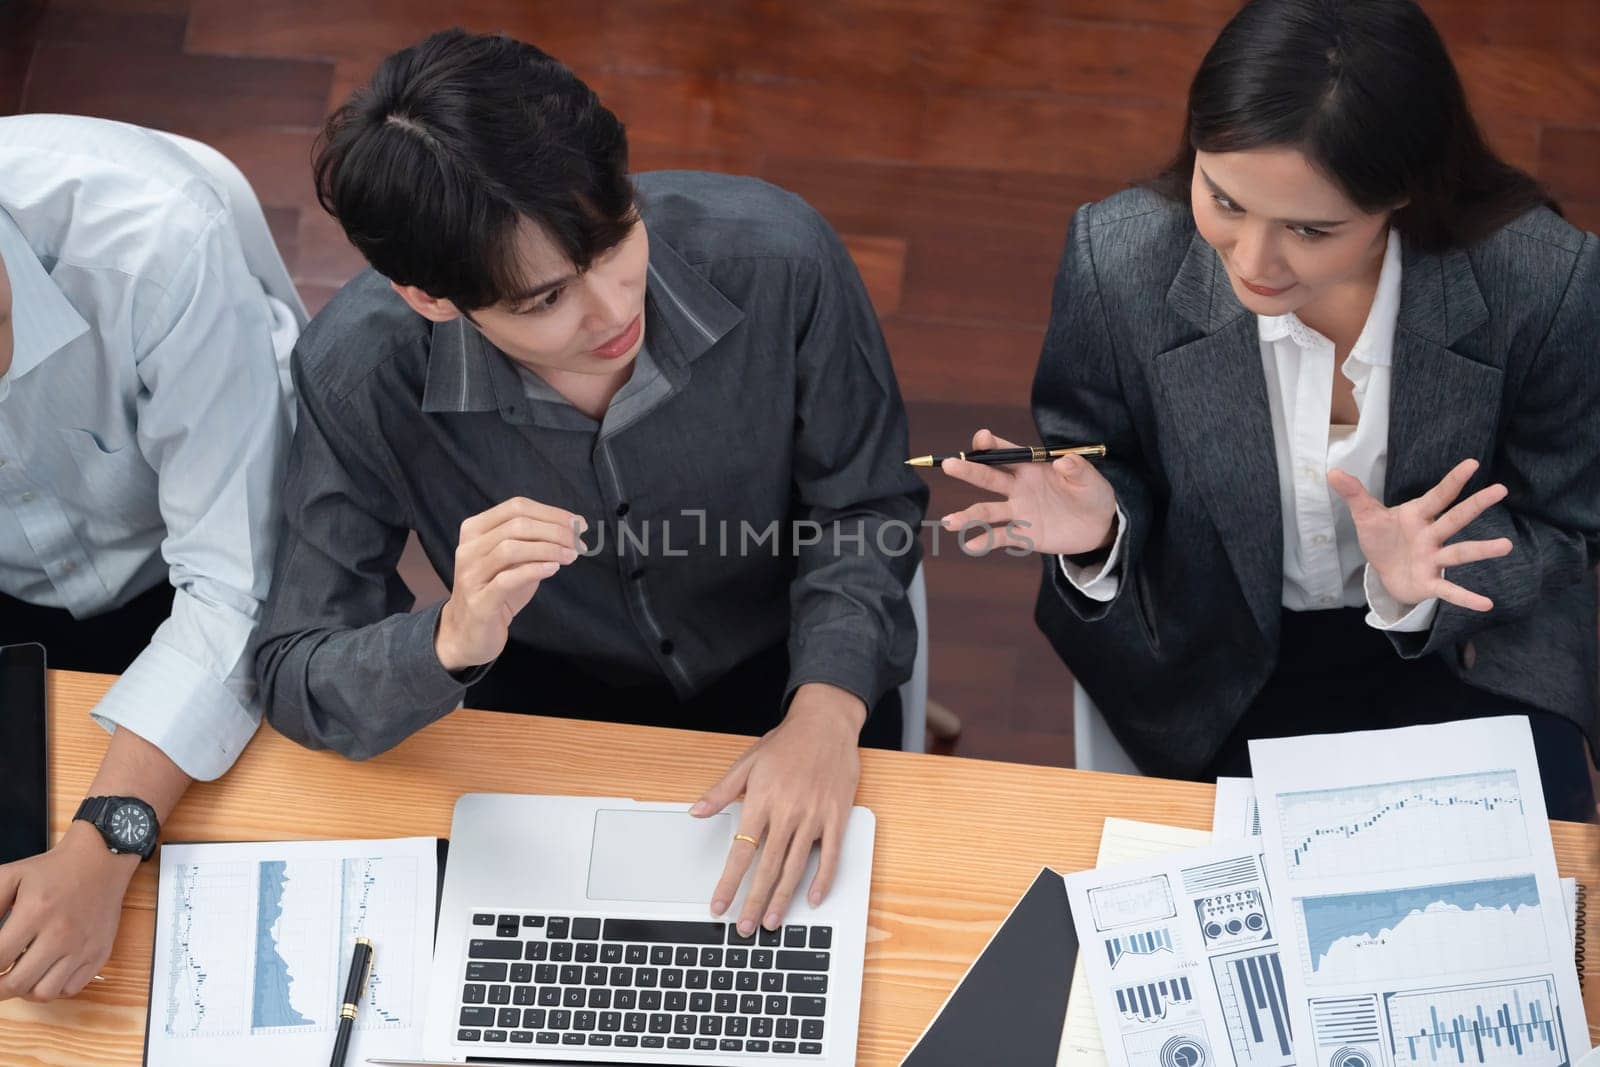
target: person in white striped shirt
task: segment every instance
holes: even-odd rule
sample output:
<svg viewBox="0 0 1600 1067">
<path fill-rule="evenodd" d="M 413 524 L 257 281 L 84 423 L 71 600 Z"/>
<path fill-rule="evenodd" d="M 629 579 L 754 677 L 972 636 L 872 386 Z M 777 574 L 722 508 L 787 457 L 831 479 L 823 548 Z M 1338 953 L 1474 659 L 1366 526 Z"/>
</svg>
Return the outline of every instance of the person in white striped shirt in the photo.
<svg viewBox="0 0 1600 1067">
<path fill-rule="evenodd" d="M 207 172 L 169 141 L 139 127 L 79 117 L 32 115 L 0 119 L 0 643 L 42 642 L 52 667 L 121 674 L 93 714 L 114 735 L 88 796 L 133 798 L 148 835 L 118 839 L 108 811 L 89 804 L 50 851 L 0 866 L 0 996 L 45 1000 L 78 992 L 109 956 L 127 884 L 190 781 L 223 775 L 249 741 L 260 720 L 249 648 L 270 575 L 280 519 L 278 493 L 290 430 L 277 364 L 297 336 L 294 317 L 250 275 L 225 199 Z"/>
</svg>

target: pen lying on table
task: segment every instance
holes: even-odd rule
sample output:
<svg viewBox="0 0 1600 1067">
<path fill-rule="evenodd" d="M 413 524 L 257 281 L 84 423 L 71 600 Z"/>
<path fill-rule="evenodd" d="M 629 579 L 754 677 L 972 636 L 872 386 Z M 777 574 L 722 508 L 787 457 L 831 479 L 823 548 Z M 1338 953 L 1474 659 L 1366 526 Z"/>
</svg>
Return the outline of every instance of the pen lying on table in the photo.
<svg viewBox="0 0 1600 1067">
<path fill-rule="evenodd" d="M 330 1067 L 344 1067 L 349 1045 L 352 1038 L 360 1001 L 369 974 L 374 952 L 373 942 L 367 938 L 356 938 L 344 999 L 341 1007 Z"/>
<path fill-rule="evenodd" d="M 1086 457 L 1104 457 L 1107 451 L 1104 444 L 1061 448 L 1023 447 L 966 451 L 950 454 L 936 454 L 917 457 L 905 461 L 905 465 L 926 468 L 939 467 L 945 459 L 959 459 L 984 465 L 999 465 L 1019 463 L 1044 463 L 1069 455 L 1078 455 Z"/>
</svg>

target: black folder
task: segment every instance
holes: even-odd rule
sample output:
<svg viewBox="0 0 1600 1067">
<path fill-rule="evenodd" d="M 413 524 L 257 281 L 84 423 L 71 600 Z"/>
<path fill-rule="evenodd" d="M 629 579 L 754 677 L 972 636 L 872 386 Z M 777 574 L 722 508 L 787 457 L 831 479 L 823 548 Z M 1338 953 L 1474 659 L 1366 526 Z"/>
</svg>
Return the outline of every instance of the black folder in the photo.
<svg viewBox="0 0 1600 1067">
<path fill-rule="evenodd" d="M 955 990 L 933 1023 L 901 1064 L 906 1067 L 1055 1067 L 1078 945 L 1062 875 L 1044 867 Z"/>
</svg>

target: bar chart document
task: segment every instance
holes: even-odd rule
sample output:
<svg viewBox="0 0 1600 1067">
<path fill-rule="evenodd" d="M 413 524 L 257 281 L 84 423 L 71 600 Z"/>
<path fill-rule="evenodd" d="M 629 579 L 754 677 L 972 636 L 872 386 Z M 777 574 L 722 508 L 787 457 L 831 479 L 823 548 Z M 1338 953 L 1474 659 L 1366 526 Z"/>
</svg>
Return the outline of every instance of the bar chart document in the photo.
<svg viewBox="0 0 1600 1067">
<path fill-rule="evenodd" d="M 1108 817 L 1104 823 L 1095 866 L 1101 867 L 1209 845 L 1212 837 L 1209 832 Z M 1092 994 L 1085 972 L 1084 953 L 1080 952 L 1075 963 L 1056 1067 L 1107 1067 L 1107 1059 Z"/>
<path fill-rule="evenodd" d="M 148 1067 L 185 1067 L 192 1064 L 268 1067 L 325 1061 L 332 1047 L 355 938 L 368 937 L 374 942 L 374 961 L 360 1002 L 349 1063 L 376 1055 L 411 1055 L 419 1049 L 434 922 L 437 879 L 437 841 L 433 837 L 395 840 L 276 843 L 168 844 L 162 850 L 147 1043 Z"/>
<path fill-rule="evenodd" d="M 1505 717 L 1431 726 L 1250 742 L 1268 880 L 1273 887 L 1295 1049 L 1300 1067 L 1567 1067 L 1590 1049 L 1576 972 L 1569 912 L 1557 873 L 1529 725 L 1524 717 Z"/>
<path fill-rule="evenodd" d="M 1237 1064 L 1243 1067 L 1291 1067 L 1294 1062 L 1283 980 L 1288 961 L 1282 958 L 1258 842 L 1195 849 L 1066 876 L 1068 893 L 1107 1059 L 1114 1067 L 1210 1067 L 1215 1064 Z"/>
</svg>

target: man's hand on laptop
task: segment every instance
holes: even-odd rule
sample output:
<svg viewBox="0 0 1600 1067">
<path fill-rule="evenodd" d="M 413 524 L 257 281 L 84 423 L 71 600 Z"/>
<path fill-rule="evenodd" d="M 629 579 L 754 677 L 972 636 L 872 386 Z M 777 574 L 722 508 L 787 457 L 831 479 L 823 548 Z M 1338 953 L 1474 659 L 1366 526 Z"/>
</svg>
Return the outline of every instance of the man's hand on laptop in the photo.
<svg viewBox="0 0 1600 1067">
<path fill-rule="evenodd" d="M 744 795 L 739 826 L 722 877 L 714 893 L 710 910 L 719 916 L 727 910 L 754 863 L 750 887 L 738 923 L 746 937 L 760 925 L 775 930 L 780 926 L 806 869 L 812 846 L 821 841 L 820 867 L 807 892 L 812 906 L 819 905 L 830 889 L 837 868 L 843 836 L 860 777 L 859 736 L 868 712 L 864 703 L 848 691 L 823 683 L 808 683 L 798 688 L 783 722 L 748 749 L 690 811 L 693 816 L 710 817 Z M 763 842 L 759 850 L 750 840 Z"/>
<path fill-rule="evenodd" d="M 505 648 L 512 619 L 528 604 L 542 583 L 587 550 L 579 535 L 588 528 L 585 519 L 572 513 L 523 498 L 514 498 L 466 520 L 461 527 L 451 596 L 442 609 L 434 643 L 436 654 L 447 671 L 458 672 L 493 661 Z"/>
</svg>

